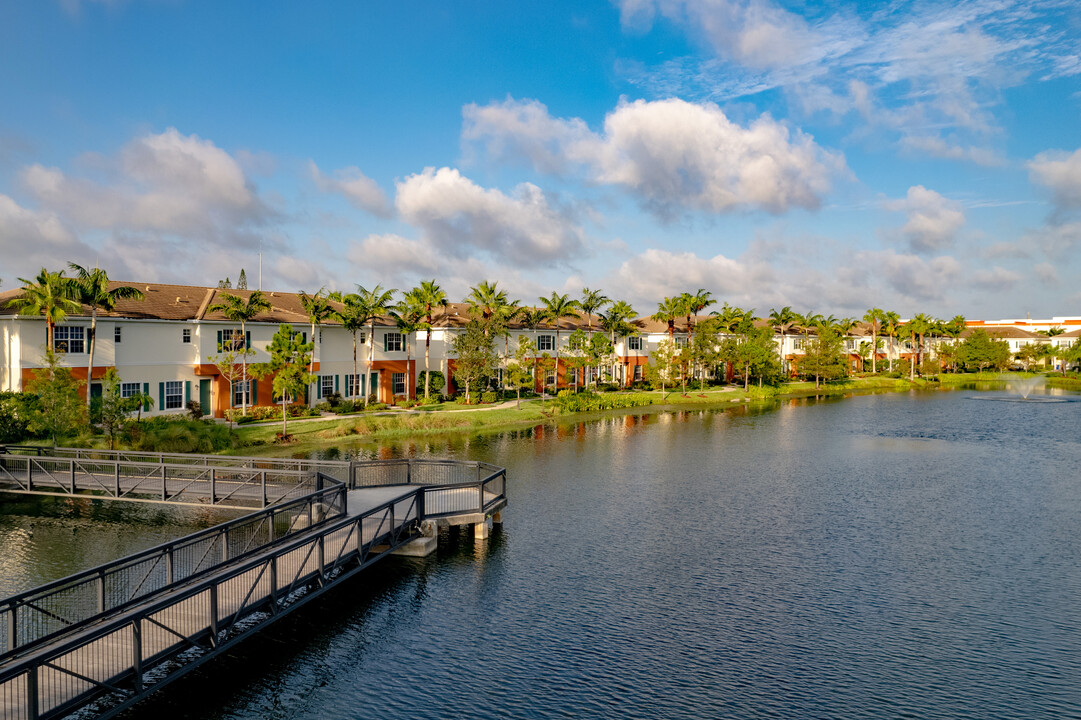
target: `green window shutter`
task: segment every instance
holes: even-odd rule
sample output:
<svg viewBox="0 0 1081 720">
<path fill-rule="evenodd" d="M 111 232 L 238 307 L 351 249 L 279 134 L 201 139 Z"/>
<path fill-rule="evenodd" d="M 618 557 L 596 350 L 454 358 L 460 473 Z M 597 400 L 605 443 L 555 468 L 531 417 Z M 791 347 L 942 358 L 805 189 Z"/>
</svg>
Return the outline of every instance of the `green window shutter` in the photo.
<svg viewBox="0 0 1081 720">
<path fill-rule="evenodd" d="M 185 395 L 185 405 L 190 402 L 191 390 L 191 381 L 185 381 L 185 385 L 184 389 Z"/>
<path fill-rule="evenodd" d="M 317 399 L 322 399 L 322 389 L 321 376 L 316 376 L 316 385 Z"/>
<path fill-rule="evenodd" d="M 223 352 L 223 334 L 222 330 L 217 330 L 217 343 L 218 353 Z"/>
<path fill-rule="evenodd" d="M 144 401 L 143 410 L 145 412 L 149 412 L 150 408 L 149 401 L 149 383 L 143 383 L 143 394 L 147 397 Z"/>
<path fill-rule="evenodd" d="M 339 375 L 335 375 L 334 378 L 334 385 L 335 391 L 336 393 L 340 392 L 339 387 Z"/>
<path fill-rule="evenodd" d="M 159 382 L 159 410 L 163 410 L 165 405 L 165 382 Z"/>
<path fill-rule="evenodd" d="M 245 336 L 245 341 L 246 345 L 245 349 L 250 350 L 251 348 L 251 342 L 250 331 L 246 331 Z"/>
<path fill-rule="evenodd" d="M 384 352 L 388 352 L 389 338 L 389 334 L 384 334 L 383 339 Z"/>
<path fill-rule="evenodd" d="M 251 400 L 250 404 L 254 406 L 257 402 L 257 382 L 254 378 L 251 381 Z"/>
</svg>

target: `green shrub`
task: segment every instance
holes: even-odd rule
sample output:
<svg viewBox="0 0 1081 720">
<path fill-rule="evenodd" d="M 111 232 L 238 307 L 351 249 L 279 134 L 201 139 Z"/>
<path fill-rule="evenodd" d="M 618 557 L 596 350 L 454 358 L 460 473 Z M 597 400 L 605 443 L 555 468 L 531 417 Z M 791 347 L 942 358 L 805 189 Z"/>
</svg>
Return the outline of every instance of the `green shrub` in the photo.
<svg viewBox="0 0 1081 720">
<path fill-rule="evenodd" d="M 601 395 L 588 391 L 580 392 L 576 394 L 568 390 L 564 390 L 559 392 L 556 398 L 556 406 L 560 413 L 570 413 L 644 406 L 651 404 L 651 399 L 645 395 L 623 395 L 609 394 Z"/>
<path fill-rule="evenodd" d="M 411 399 L 405 399 L 397 401 L 396 405 L 401 408 L 405 409 L 409 409 L 415 407 L 418 403 L 418 401 Z"/>
<path fill-rule="evenodd" d="M 7 443 L 19 442 L 28 439 L 32 436 L 28 429 L 30 413 L 40 405 L 38 396 L 32 393 L 0 392 L 0 442 Z"/>
<path fill-rule="evenodd" d="M 125 427 L 124 436 L 126 444 L 138 450 L 158 452 L 194 453 L 209 453 L 233 447 L 237 440 L 236 435 L 225 425 L 203 420 L 195 420 L 182 416 L 164 416 L 152 418 L 142 422 L 130 423 Z"/>
<path fill-rule="evenodd" d="M 482 392 L 480 400 L 481 404 L 488 404 L 500 402 L 502 401 L 502 393 L 498 392 Z"/>
<path fill-rule="evenodd" d="M 430 371 L 431 379 L 429 385 L 429 394 L 439 393 L 446 385 L 446 379 L 443 373 L 439 371 Z M 417 384 L 416 388 L 418 395 L 424 394 L 425 379 L 425 372 L 421 370 L 418 374 Z"/>
<path fill-rule="evenodd" d="M 387 404 L 383 403 L 375 402 L 370 402 L 367 409 L 370 411 L 381 411 L 387 409 Z"/>
<path fill-rule="evenodd" d="M 420 406 L 430 406 L 440 404 L 444 401 L 443 396 L 439 394 L 432 394 L 426 399 L 422 397 L 417 401 Z"/>
</svg>

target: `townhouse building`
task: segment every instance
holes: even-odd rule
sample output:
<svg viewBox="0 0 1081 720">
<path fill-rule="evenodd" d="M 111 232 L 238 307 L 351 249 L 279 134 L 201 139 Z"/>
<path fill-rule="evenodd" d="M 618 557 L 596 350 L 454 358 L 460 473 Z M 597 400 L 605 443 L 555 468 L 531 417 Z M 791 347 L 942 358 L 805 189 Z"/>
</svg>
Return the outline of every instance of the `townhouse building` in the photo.
<svg viewBox="0 0 1081 720">
<path fill-rule="evenodd" d="M 154 400 L 143 409 L 150 414 L 186 412 L 187 403 L 198 400 L 203 414 L 218 417 L 245 402 L 251 405 L 273 405 L 272 378 L 228 379 L 216 363 L 223 351 L 243 347 L 253 351 L 249 364 L 269 361 L 267 349 L 280 324 L 288 324 L 307 341 L 313 330 L 297 293 L 263 292 L 272 307 L 242 326 L 212 309 L 227 294 L 247 299 L 251 291 L 193 286 L 137 283 L 146 298 L 141 301 L 121 300 L 114 311 L 98 311 L 93 375 L 86 377 L 91 321 L 89 310 L 70 314 L 54 328 L 54 348 L 64 351 L 61 360 L 92 395 L 101 393 L 101 379 L 111 367 L 120 375 L 122 396 L 144 393 Z M 370 395 L 387 404 L 414 397 L 428 347 L 430 369 L 444 373 L 450 394 L 454 392 L 455 356 L 452 342 L 471 319 L 469 305 L 451 303 L 435 312 L 431 332 L 402 333 L 390 317 L 379 318 L 354 334 L 332 319 L 322 322 L 314 332 L 313 372 L 317 378 L 305 402 L 314 403 L 334 393 L 350 399 Z M 669 337 L 669 324 L 646 317 L 631 321 L 632 334 L 613 337 L 613 358 L 597 367 L 577 368 L 569 360 L 571 335 L 576 329 L 602 333 L 596 318 L 579 315 L 533 327 L 511 322 L 506 336 L 496 340 L 500 351 L 512 356 L 521 336 L 528 337 L 547 362 L 539 363 L 533 389 L 563 388 L 600 382 L 630 386 L 645 379 L 645 369 L 660 344 Z M 15 289 L 0 293 L 0 390 L 23 391 L 45 364 L 46 322 L 40 315 L 18 315 L 7 304 L 22 292 Z M 962 338 L 979 327 L 1008 342 L 1012 354 L 1028 343 L 1047 343 L 1063 348 L 1081 337 L 1081 317 L 1058 317 L 1044 321 L 972 321 Z M 790 373 L 795 372 L 814 329 L 794 328 L 774 333 L 779 355 Z M 870 357 L 872 327 L 860 322 L 842 340 L 851 369 L 859 372 Z M 915 357 L 909 337 L 881 338 L 876 362 Z M 678 347 L 687 345 L 697 325 L 709 316 L 676 319 L 670 335 Z M 937 355 L 936 345 L 953 340 L 927 337 L 923 351 Z M 1051 339 L 1034 331 L 1053 327 L 1069 330 Z M 757 320 L 758 327 L 768 327 L 768 321 Z"/>
</svg>

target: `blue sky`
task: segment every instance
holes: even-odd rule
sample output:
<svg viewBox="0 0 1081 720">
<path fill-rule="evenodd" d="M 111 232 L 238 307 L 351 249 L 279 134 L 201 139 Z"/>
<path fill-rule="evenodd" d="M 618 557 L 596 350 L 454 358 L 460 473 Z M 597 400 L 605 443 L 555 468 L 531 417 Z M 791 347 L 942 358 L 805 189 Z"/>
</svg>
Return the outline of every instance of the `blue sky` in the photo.
<svg viewBox="0 0 1081 720">
<path fill-rule="evenodd" d="M 434 276 L 456 300 L 482 279 L 498 280 L 519 298 L 599 287 L 648 315 L 662 296 L 706 287 L 720 300 L 765 312 L 780 306 L 857 316 L 869 307 L 975 318 L 1080 315 L 1081 181 L 1081 17 L 1076 2 L 815 3 L 733 0 L 633 0 L 531 3 L 226 3 L 189 0 L 36 0 L 0 5 L 0 277 L 8 288 L 45 266 L 98 262 L 116 279 L 210 284 L 245 267 L 254 287 L 262 246 L 264 290 L 351 289 L 355 283 L 403 288 Z"/>
</svg>

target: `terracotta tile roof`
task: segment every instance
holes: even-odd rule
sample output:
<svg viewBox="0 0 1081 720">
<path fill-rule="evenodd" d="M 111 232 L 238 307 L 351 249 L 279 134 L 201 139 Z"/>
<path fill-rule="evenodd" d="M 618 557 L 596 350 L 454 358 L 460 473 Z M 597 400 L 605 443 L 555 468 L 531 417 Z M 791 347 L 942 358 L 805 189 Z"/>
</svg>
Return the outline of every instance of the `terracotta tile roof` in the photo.
<svg viewBox="0 0 1081 720">
<path fill-rule="evenodd" d="M 1001 339 L 1049 340 L 1046 336 L 1017 327 L 989 326 L 982 327 L 970 327 L 961 333 L 961 338 L 966 339 L 972 335 L 976 330 L 982 330 L 988 333 L 991 337 Z"/>
</svg>

